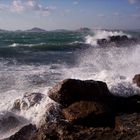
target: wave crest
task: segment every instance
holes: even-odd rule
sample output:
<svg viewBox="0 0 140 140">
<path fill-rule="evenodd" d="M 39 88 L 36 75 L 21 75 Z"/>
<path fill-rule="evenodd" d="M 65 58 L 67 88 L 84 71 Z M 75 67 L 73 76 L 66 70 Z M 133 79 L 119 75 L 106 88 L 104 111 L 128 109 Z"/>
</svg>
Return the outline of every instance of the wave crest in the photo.
<svg viewBox="0 0 140 140">
<path fill-rule="evenodd" d="M 126 37 L 131 38 L 131 35 L 125 33 L 121 31 L 110 31 L 102 30 L 98 30 L 94 32 L 94 35 L 90 35 L 86 36 L 86 44 L 89 44 L 93 46 L 97 46 L 98 45 L 97 41 L 101 39 L 105 39 L 108 40 L 111 38 L 109 37 L 116 36 L 122 36 L 120 37 L 124 36 L 128 36 Z"/>
</svg>

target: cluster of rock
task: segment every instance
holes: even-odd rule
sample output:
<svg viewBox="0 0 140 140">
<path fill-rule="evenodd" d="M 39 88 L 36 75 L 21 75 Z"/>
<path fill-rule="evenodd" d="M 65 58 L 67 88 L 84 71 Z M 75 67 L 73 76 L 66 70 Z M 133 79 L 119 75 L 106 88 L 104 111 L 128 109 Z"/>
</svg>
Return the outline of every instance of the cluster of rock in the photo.
<svg viewBox="0 0 140 140">
<path fill-rule="evenodd" d="M 99 81 L 88 80 L 84 81 L 73 79 L 67 79 L 55 85 L 48 93 L 48 95 L 51 99 L 60 104 L 60 108 L 56 111 L 52 106 L 49 111 L 50 112 L 56 115 L 56 120 L 50 121 L 48 116 L 46 116 L 46 122 L 38 128 L 32 125 L 31 124 L 23 128 L 13 136 L 10 137 L 9 140 L 55 140 L 63 140 L 67 139 L 74 140 L 74 139 L 79 140 L 83 139 L 90 140 L 94 139 L 99 140 L 139 140 L 140 136 L 140 95 L 136 95 L 129 97 L 119 97 L 111 94 L 105 82 Z M 140 79 L 140 75 L 138 75 L 132 80 L 139 86 Z"/>
<path fill-rule="evenodd" d="M 113 46 L 117 47 L 121 45 L 133 45 L 137 43 L 138 41 L 138 39 L 136 38 L 130 38 L 125 35 L 121 36 L 117 35 L 119 36 L 110 36 L 109 39 L 99 39 L 97 40 L 97 44 L 101 46 Z"/>
</svg>

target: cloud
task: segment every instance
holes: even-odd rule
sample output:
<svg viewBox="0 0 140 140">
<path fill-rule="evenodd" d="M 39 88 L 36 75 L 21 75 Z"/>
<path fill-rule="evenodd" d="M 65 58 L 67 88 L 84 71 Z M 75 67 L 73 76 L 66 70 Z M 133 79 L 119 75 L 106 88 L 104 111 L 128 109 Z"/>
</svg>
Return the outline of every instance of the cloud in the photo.
<svg viewBox="0 0 140 140">
<path fill-rule="evenodd" d="M 73 1 L 74 6 L 75 5 L 78 5 L 79 3 L 79 1 Z"/>
<path fill-rule="evenodd" d="M 19 13 L 27 11 L 32 11 L 39 12 L 43 15 L 49 15 L 52 11 L 56 9 L 56 7 L 54 6 L 45 6 L 38 3 L 37 2 L 36 0 L 23 0 L 25 1 L 21 0 L 13 0 L 11 4 L 7 5 L 5 4 L 0 4 L 0 9 L 1 11 L 5 11 Z"/>
<path fill-rule="evenodd" d="M 140 0 L 128 0 L 130 4 L 133 4 L 140 3 Z"/>
<path fill-rule="evenodd" d="M 97 16 L 102 18 L 106 16 L 103 14 L 97 14 L 99 15 Z"/>
<path fill-rule="evenodd" d="M 13 0 L 12 4 L 9 9 L 11 10 L 9 11 L 15 12 L 19 12 L 17 13 L 24 11 L 25 9 L 25 8 L 21 1 L 19 0 Z"/>
<path fill-rule="evenodd" d="M 137 18 L 135 19 L 140 19 L 140 14 L 133 14 L 132 17 Z"/>
<path fill-rule="evenodd" d="M 0 11 L 3 11 L 9 8 L 8 6 L 4 4 L 0 4 Z"/>
</svg>

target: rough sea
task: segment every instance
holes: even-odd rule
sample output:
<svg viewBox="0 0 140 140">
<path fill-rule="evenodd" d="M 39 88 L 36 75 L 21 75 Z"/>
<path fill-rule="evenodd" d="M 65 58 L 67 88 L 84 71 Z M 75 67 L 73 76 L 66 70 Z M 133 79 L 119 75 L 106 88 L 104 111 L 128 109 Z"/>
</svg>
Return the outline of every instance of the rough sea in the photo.
<svg viewBox="0 0 140 140">
<path fill-rule="evenodd" d="M 28 110 L 22 110 L 18 112 L 12 111 L 13 104 L 16 99 L 20 99 L 26 93 L 38 92 L 47 95 L 47 90 L 58 82 L 67 78 L 72 78 L 85 80 L 89 79 L 96 80 L 101 80 L 106 82 L 111 92 L 118 95 L 123 96 L 127 96 L 137 94 L 140 90 L 131 82 L 134 75 L 140 73 L 140 43 L 126 44 L 121 45 L 117 47 L 112 46 L 104 47 L 97 44 L 97 39 L 108 39 L 109 36 L 120 36 L 125 35 L 129 38 L 134 37 L 140 40 L 140 32 L 129 31 L 113 31 L 97 30 L 93 31 L 54 31 L 38 33 L 20 32 L 6 32 L 0 33 L 0 139 L 7 137 L 14 133 L 26 124 L 30 123 L 40 124 L 38 119 L 42 115 L 43 117 L 43 107 L 53 101 L 46 97 L 42 102 L 44 102 Z M 18 119 L 18 123 L 14 120 Z"/>
</svg>

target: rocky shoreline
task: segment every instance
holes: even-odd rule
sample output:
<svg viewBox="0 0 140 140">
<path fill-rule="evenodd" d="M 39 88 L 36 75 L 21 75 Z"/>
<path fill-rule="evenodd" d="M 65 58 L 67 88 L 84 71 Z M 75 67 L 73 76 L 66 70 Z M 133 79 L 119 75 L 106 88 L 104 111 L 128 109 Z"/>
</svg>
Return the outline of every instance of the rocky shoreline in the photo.
<svg viewBox="0 0 140 140">
<path fill-rule="evenodd" d="M 52 104 L 49 109 L 49 116 L 47 112 L 46 113 L 45 119 L 44 123 L 39 126 L 36 126 L 32 124 L 25 126 L 12 136 L 4 140 L 75 140 L 79 140 L 83 139 L 90 140 L 96 139 L 97 140 L 140 140 L 140 94 L 127 97 L 122 97 L 114 95 L 110 92 L 108 88 L 106 83 L 101 81 L 87 80 L 84 81 L 75 79 L 67 79 L 57 84 L 48 91 L 48 96 L 58 104 L 58 109 Z M 26 94 L 23 98 L 28 98 L 31 106 L 33 106 L 35 102 L 40 102 L 43 95 L 39 93 L 34 93 L 30 94 Z M 27 109 L 27 105 L 23 101 L 17 100 L 14 105 L 13 109 L 19 110 L 22 106 L 22 108 Z M 139 87 L 140 79 L 140 75 L 136 75 L 133 79 L 133 82 Z M 51 118 L 53 115 L 54 119 L 52 121 Z"/>
</svg>

